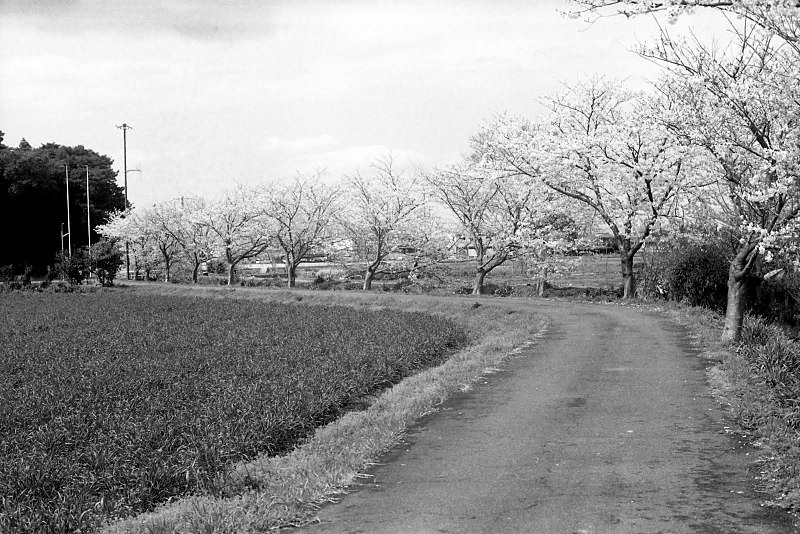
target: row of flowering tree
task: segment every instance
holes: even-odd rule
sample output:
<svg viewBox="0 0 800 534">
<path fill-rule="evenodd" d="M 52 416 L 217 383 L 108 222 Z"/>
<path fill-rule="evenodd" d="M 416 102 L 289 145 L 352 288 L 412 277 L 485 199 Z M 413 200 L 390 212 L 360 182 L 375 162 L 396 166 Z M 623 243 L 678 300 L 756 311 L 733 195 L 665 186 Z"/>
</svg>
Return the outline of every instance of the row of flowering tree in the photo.
<svg viewBox="0 0 800 534">
<path fill-rule="evenodd" d="M 474 248 L 475 275 L 472 290 L 473 294 L 483 294 L 485 276 L 512 258 L 523 257 L 541 269 L 554 263 L 553 253 L 571 248 L 575 240 L 574 221 L 568 214 L 566 204 L 536 181 L 525 175 L 509 175 L 483 165 L 479 151 L 462 162 L 426 173 L 425 179 L 430 193 L 454 218 L 459 232 L 467 237 Z M 473 143 L 473 148 L 478 149 L 477 143 Z"/>
<path fill-rule="evenodd" d="M 398 166 L 391 154 L 377 159 L 367 170 L 345 177 L 339 184 L 331 184 L 320 175 L 300 176 L 287 182 L 250 187 L 241 185 L 208 198 L 183 198 L 116 213 L 99 232 L 129 246 L 136 275 L 143 271 L 147 277 L 157 268 L 169 282 L 175 261 L 191 266 L 193 282 L 197 281 L 201 264 L 212 260 L 226 265 L 229 285 L 233 283 L 237 267 L 243 262 L 263 257 L 268 250 L 280 249 L 290 287 L 295 286 L 298 267 L 320 252 L 330 251 L 346 242 L 351 265 L 363 266 L 363 289 L 369 290 L 376 276 L 389 273 L 410 274 L 451 254 L 455 237 L 465 237 L 477 252 L 473 293 L 482 294 L 486 275 L 512 257 L 525 257 L 534 265 L 551 267 L 553 253 L 565 249 L 574 238 L 574 218 L 563 214 L 569 210 L 560 198 L 527 176 L 508 176 L 488 168 L 479 155 L 450 167 L 423 172 Z M 397 251 L 411 252 L 412 261 L 387 261 Z"/>
<path fill-rule="evenodd" d="M 306 259 L 313 249 L 324 242 L 331 222 L 333 207 L 341 194 L 338 189 L 308 177 L 298 176 L 294 181 L 287 184 L 251 187 L 240 185 L 222 192 L 210 199 L 192 197 L 158 203 L 151 207 L 135 208 L 115 214 L 108 223 L 98 229 L 102 234 L 128 244 L 134 255 L 134 270 L 148 272 L 156 267 L 161 269 L 167 282 L 171 278 L 171 267 L 178 256 L 192 266 L 192 281 L 197 282 L 199 270 L 203 263 L 213 260 L 224 262 L 227 268 L 228 284 L 233 284 L 237 266 L 246 261 L 258 258 L 270 247 L 280 247 L 287 267 L 288 281 L 291 288 L 295 283 L 297 266 Z"/>
<path fill-rule="evenodd" d="M 236 268 L 244 260 L 260 257 L 269 247 L 282 250 L 290 287 L 295 285 L 297 267 L 314 252 L 337 240 L 346 239 L 365 265 L 363 289 L 369 289 L 375 276 L 387 267 L 388 254 L 400 247 L 413 249 L 425 259 L 443 256 L 443 234 L 465 237 L 475 251 L 473 294 L 483 293 L 485 276 L 512 258 L 524 258 L 536 268 L 542 281 L 546 272 L 558 269 L 559 253 L 575 247 L 593 215 L 604 223 L 618 244 L 625 297 L 634 296 L 634 258 L 652 232 L 686 216 L 687 204 L 708 179 L 699 149 L 663 121 L 677 104 L 668 96 L 629 92 L 614 81 L 595 78 L 548 99 L 549 113 L 534 120 L 500 114 L 487 122 L 470 141 L 470 154 L 455 164 L 423 172 L 399 169 L 390 155 L 376 161 L 367 172 L 348 176 L 339 185 L 329 185 L 319 176 L 300 176 L 288 183 L 234 188 L 208 201 L 196 199 L 169 202 L 119 215 L 104 228 L 105 234 L 129 242 L 137 252 L 134 265 L 145 268 L 159 262 L 167 279 L 174 256 L 181 254 L 192 263 L 195 281 L 199 262 L 213 257 L 227 264 L 230 284 Z M 452 224 L 444 224 L 433 215 L 432 204 L 442 207 Z"/>
<path fill-rule="evenodd" d="M 349 242 L 350 256 L 365 264 L 364 288 L 369 289 L 375 276 L 385 270 L 387 255 L 401 247 L 409 248 L 429 256 L 433 247 L 439 247 L 445 231 L 433 218 L 418 172 L 398 171 L 391 155 L 377 159 L 367 173 L 347 177 L 339 184 L 330 184 L 321 174 L 303 175 L 282 183 L 234 187 L 207 199 L 192 197 L 161 202 L 148 207 L 138 207 L 114 214 L 108 223 L 99 228 L 99 232 L 128 246 L 132 252 L 135 272 L 148 274 L 158 267 L 167 282 L 171 279 L 173 263 L 179 261 L 191 266 L 193 282 L 197 282 L 201 264 L 212 260 L 226 264 L 229 285 L 233 283 L 237 267 L 244 262 L 262 257 L 270 249 L 279 249 L 286 269 L 289 288 L 295 286 L 298 267 L 321 251 L 330 250 L 334 243 Z"/>
</svg>

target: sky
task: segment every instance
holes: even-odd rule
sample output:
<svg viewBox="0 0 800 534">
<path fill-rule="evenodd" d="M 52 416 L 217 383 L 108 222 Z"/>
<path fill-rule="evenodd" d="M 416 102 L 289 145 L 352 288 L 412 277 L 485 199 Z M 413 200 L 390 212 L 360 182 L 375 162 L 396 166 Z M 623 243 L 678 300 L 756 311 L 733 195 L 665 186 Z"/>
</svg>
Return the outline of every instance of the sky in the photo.
<svg viewBox="0 0 800 534">
<path fill-rule="evenodd" d="M 541 98 L 596 74 L 620 79 L 633 88 L 643 88 L 658 76 L 659 67 L 631 52 L 637 42 L 645 42 L 657 32 L 657 21 L 651 17 L 608 17 L 590 24 L 558 13 L 571 7 L 565 0 L 401 1 L 245 0 L 0 0 L 0 126 L 7 145 L 16 146 L 23 137 L 34 147 L 49 142 L 87 147 L 113 158 L 123 184 L 123 122 L 133 128 L 127 131 L 128 198 L 134 205 L 150 204 L 187 195 L 209 196 L 232 185 L 283 181 L 297 174 L 325 170 L 330 179 L 366 170 L 374 159 L 390 152 L 399 162 L 424 168 L 452 163 L 468 151 L 468 139 L 492 114 L 505 111 L 531 116 L 542 112 Z M 710 34 L 722 28 L 714 11 L 685 16 L 671 31 Z"/>
</svg>

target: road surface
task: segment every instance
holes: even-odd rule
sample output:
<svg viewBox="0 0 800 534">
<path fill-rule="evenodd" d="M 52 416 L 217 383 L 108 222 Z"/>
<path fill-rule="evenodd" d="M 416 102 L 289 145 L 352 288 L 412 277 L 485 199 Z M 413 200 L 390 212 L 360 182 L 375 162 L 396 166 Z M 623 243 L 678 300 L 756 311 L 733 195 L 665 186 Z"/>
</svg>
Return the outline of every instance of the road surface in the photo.
<svg viewBox="0 0 800 534">
<path fill-rule="evenodd" d="M 545 337 L 467 393 L 456 395 L 411 430 L 404 442 L 382 458 L 365 479 L 338 503 L 324 507 L 318 515 L 320 522 L 295 531 L 299 533 L 497 533 L 512 532 L 553 533 L 771 533 L 798 532 L 788 515 L 761 507 L 752 483 L 754 453 L 726 431 L 721 408 L 708 393 L 705 370 L 710 363 L 700 358 L 687 342 L 685 333 L 658 315 L 627 307 L 536 301 L 532 303 L 553 321 Z"/>
</svg>

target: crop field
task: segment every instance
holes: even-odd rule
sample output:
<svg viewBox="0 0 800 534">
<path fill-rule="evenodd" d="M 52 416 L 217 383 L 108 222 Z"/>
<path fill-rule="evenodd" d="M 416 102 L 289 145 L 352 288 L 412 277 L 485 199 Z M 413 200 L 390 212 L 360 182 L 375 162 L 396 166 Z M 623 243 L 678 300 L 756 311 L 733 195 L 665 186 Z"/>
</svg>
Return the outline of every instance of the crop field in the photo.
<svg viewBox="0 0 800 534">
<path fill-rule="evenodd" d="M 579 256 L 566 256 L 560 257 L 564 267 L 562 272 L 548 274 L 548 282 L 555 287 L 597 288 L 621 286 L 622 281 L 619 254 L 611 254 L 587 254 Z M 529 266 L 513 258 L 490 272 L 485 279 L 485 283 L 497 286 L 506 285 L 517 287 L 535 283 L 537 278 L 528 270 Z M 475 263 L 470 261 L 441 263 L 437 267 L 438 275 L 449 285 L 453 287 L 471 288 L 475 271 Z M 645 255 L 641 253 L 637 259 L 637 265 L 641 263 Z"/>
<path fill-rule="evenodd" d="M 0 297 L 0 532 L 89 532 L 103 521 L 147 510 L 176 496 L 220 493 L 227 468 L 236 462 L 286 452 L 312 431 L 379 390 L 420 369 L 439 363 L 453 350 L 466 344 L 466 334 L 451 321 L 423 313 L 328 306 L 107 292 L 84 294 L 8 294 Z"/>
</svg>

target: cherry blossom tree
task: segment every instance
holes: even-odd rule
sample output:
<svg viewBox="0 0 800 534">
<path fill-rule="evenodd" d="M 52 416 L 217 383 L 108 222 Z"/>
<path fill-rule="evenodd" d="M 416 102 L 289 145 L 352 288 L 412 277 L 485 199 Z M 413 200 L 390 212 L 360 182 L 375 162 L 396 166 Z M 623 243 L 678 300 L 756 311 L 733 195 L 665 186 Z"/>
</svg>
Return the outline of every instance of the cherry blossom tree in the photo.
<svg viewBox="0 0 800 534">
<path fill-rule="evenodd" d="M 800 1 L 796 0 L 569 0 L 575 7 L 565 12 L 572 17 L 594 21 L 599 17 L 613 15 L 622 15 L 628 17 L 665 11 L 673 21 L 681 15 L 703 9 L 712 9 L 724 12 L 747 21 L 778 37 L 795 50 L 800 50 Z"/>
<path fill-rule="evenodd" d="M 161 222 L 164 216 L 161 208 L 157 205 L 147 208 L 131 208 L 123 212 L 117 212 L 111 216 L 108 223 L 97 228 L 97 232 L 105 237 L 118 239 L 120 243 L 129 242 L 134 255 L 134 273 L 138 276 L 139 271 L 144 270 L 148 278 L 151 271 L 157 266 L 161 266 L 165 281 L 170 281 L 172 264 L 178 251 L 178 244 L 176 240 L 169 232 L 165 231 Z"/>
<path fill-rule="evenodd" d="M 209 201 L 205 209 L 197 211 L 192 218 L 193 223 L 205 228 L 211 238 L 212 256 L 224 258 L 228 267 L 228 286 L 234 283 L 236 266 L 242 261 L 258 257 L 271 245 L 275 231 L 274 223 L 266 214 L 264 208 L 263 192 L 254 188 L 239 185 L 234 188 L 224 191 Z"/>
<path fill-rule="evenodd" d="M 800 191 L 800 54 L 796 49 L 784 46 L 769 32 L 762 29 L 732 24 L 737 41 L 734 46 L 721 50 L 699 42 L 690 43 L 674 41 L 665 31 L 658 43 L 642 52 L 664 62 L 668 75 L 660 86 L 682 104 L 667 120 L 673 130 L 705 149 L 716 165 L 719 186 L 726 194 L 718 198 L 719 224 L 728 228 L 738 237 L 739 245 L 730 265 L 724 341 L 738 341 L 741 334 L 747 278 L 753 275 L 758 260 L 769 262 L 775 254 L 795 253 L 800 224 L 798 220 Z"/>
<path fill-rule="evenodd" d="M 577 85 L 563 93 L 548 99 L 551 115 L 535 123 L 516 116 L 499 115 L 489 122 L 476 137 L 484 156 L 485 163 L 508 175 L 521 175 L 539 180 L 552 191 L 583 204 L 595 212 L 613 235 L 619 249 L 624 298 L 632 298 L 635 292 L 634 258 L 654 229 L 673 213 L 681 191 L 693 183 L 686 161 L 695 157 L 690 148 L 658 121 L 660 114 L 669 103 L 623 90 L 617 81 L 595 79 Z"/>
<path fill-rule="evenodd" d="M 548 231 L 552 226 L 546 216 L 558 206 L 556 195 L 542 187 L 537 187 L 538 182 L 527 175 L 499 173 L 483 164 L 478 154 L 459 163 L 427 173 L 425 177 L 430 192 L 456 219 L 458 228 L 466 237 L 475 250 L 475 275 L 473 285 L 473 295 L 483 294 L 485 276 L 512 257 L 541 246 L 549 238 Z"/>
<path fill-rule="evenodd" d="M 213 243 L 210 226 L 204 223 L 207 206 L 206 200 L 199 197 L 181 197 L 183 198 L 166 201 L 156 205 L 156 222 L 163 231 L 173 238 L 183 253 L 184 258 L 192 268 L 192 282 L 197 283 L 200 266 L 211 258 Z"/>
<path fill-rule="evenodd" d="M 298 175 L 292 182 L 286 184 L 272 185 L 263 190 L 262 214 L 272 221 L 274 239 L 283 252 L 287 271 L 288 287 L 295 287 L 297 267 L 316 249 L 320 249 L 333 235 L 334 228 L 333 221 L 341 194 L 340 187 L 324 184 L 319 173 L 311 176 Z"/>
<path fill-rule="evenodd" d="M 351 239 L 358 244 L 361 253 L 367 262 L 363 285 L 363 290 L 369 290 L 375 275 L 381 273 L 388 256 L 400 247 L 423 248 L 430 239 L 430 234 L 424 230 L 431 228 L 423 219 L 431 215 L 426 208 L 426 197 L 419 173 L 398 170 L 394 158 L 390 154 L 379 158 L 371 165 L 369 174 L 363 175 L 359 172 L 345 179 L 346 204 L 339 218 L 339 223 Z"/>
<path fill-rule="evenodd" d="M 728 19 L 733 35 L 732 43 L 726 49 L 696 38 L 690 41 L 673 38 L 665 28 L 656 44 L 641 47 L 640 53 L 663 64 L 668 75 L 658 86 L 680 104 L 666 121 L 675 132 L 705 149 L 715 163 L 718 179 L 714 189 L 725 194 L 712 196 L 719 225 L 728 227 L 740 242 L 729 269 L 728 296 L 723 341 L 736 342 L 741 337 L 746 279 L 753 274 L 759 259 L 768 263 L 774 254 L 797 254 L 800 140 L 800 3 L 796 0 L 748 0 L 710 1 L 666 0 L 661 2 L 593 0 L 577 0 L 584 14 L 606 14 L 615 12 L 632 15 L 666 9 L 675 17 L 694 8 L 714 8 L 736 15 Z"/>
</svg>

